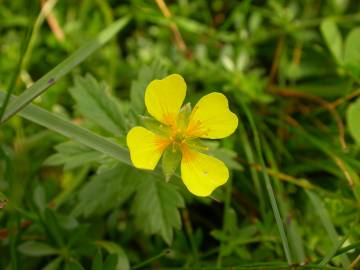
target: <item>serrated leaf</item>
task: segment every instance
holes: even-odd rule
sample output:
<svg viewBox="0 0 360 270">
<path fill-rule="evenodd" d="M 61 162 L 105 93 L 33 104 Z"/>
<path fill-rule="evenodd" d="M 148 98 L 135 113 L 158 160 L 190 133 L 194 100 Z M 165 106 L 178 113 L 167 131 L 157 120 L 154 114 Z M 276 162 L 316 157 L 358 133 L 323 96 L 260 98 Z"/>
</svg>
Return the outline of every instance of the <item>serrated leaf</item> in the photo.
<svg viewBox="0 0 360 270">
<path fill-rule="evenodd" d="M 75 77 L 74 82 L 74 87 L 70 88 L 70 93 L 77 103 L 77 108 L 81 114 L 107 131 L 114 135 L 119 135 L 123 133 L 124 129 L 123 117 L 118 105 L 117 100 L 108 93 L 107 85 L 103 82 L 98 82 L 95 78 L 88 74 L 84 77 Z"/>
<path fill-rule="evenodd" d="M 50 246 L 47 244 L 40 242 L 32 241 L 28 241 L 26 242 L 25 242 L 18 247 L 19 251 L 24 254 L 30 256 L 45 256 L 57 254 L 59 253 L 59 251 L 51 246 Z"/>
<path fill-rule="evenodd" d="M 128 166 L 119 164 L 114 168 L 104 171 L 97 175 L 93 176 L 87 184 L 85 184 L 79 192 L 79 202 L 74 211 L 74 215 L 82 215 L 86 217 L 93 215 L 105 213 L 106 211 L 119 206 L 133 194 L 136 188 L 136 175 L 138 172 L 134 169 Z"/>
<path fill-rule="evenodd" d="M 330 18 L 326 18 L 328 19 L 323 20 L 320 27 L 321 31 L 322 34 L 328 47 L 334 58 L 338 64 L 342 63 L 343 59 L 343 54 L 342 56 L 343 48 L 342 37 L 340 32 L 334 20 Z"/>
<path fill-rule="evenodd" d="M 44 165 L 53 166 L 64 165 L 64 170 L 70 170 L 85 164 L 99 160 L 102 154 L 86 146 L 73 141 L 70 141 L 58 144 L 55 148 L 58 153 L 52 155 L 45 160 Z"/>
<path fill-rule="evenodd" d="M 347 114 L 347 122 L 350 133 L 359 146 L 360 144 L 360 99 L 358 99 L 348 107 Z"/>
<path fill-rule="evenodd" d="M 135 221 L 139 228 L 140 228 L 147 234 L 160 234 L 167 244 L 171 244 L 173 237 L 173 229 L 180 229 L 181 225 L 181 221 L 178 208 L 184 207 L 184 201 L 182 197 L 172 184 L 166 183 L 164 181 L 158 180 L 151 175 L 144 174 L 138 186 L 136 195 L 132 205 L 132 211 L 135 216 Z"/>
</svg>

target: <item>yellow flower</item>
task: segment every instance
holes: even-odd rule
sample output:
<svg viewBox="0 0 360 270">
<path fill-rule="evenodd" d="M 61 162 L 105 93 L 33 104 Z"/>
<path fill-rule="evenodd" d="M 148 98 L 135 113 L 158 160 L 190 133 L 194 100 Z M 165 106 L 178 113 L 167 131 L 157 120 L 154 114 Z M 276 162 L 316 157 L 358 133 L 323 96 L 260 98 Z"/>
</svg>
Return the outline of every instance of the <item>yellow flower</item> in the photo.
<svg viewBox="0 0 360 270">
<path fill-rule="evenodd" d="M 230 135 L 236 130 L 238 123 L 238 119 L 236 115 L 229 110 L 227 98 L 223 94 L 216 92 L 211 93 L 202 97 L 190 113 L 189 106 L 181 107 L 185 98 L 187 85 L 181 75 L 176 74 L 172 74 L 161 80 L 154 80 L 147 87 L 145 93 L 145 104 L 149 114 L 158 121 L 159 133 L 156 129 L 151 130 L 138 126 L 131 129 L 127 135 L 127 144 L 130 151 L 130 155 L 132 162 L 136 168 L 153 170 L 156 166 L 164 152 L 168 149 L 181 152 L 181 176 L 184 183 L 190 192 L 198 196 L 207 196 L 211 194 L 214 189 L 228 181 L 229 173 L 228 169 L 222 161 L 214 157 L 199 152 L 205 149 L 198 143 L 199 139 L 218 139 L 226 137 Z"/>
</svg>

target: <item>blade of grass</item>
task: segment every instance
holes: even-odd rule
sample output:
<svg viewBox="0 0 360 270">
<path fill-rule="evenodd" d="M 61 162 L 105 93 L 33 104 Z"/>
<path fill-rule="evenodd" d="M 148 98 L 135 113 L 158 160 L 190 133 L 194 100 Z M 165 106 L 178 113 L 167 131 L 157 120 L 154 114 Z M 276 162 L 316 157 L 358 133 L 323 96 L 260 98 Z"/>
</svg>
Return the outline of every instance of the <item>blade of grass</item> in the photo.
<svg viewBox="0 0 360 270">
<path fill-rule="evenodd" d="M 344 236 L 342 240 L 338 241 L 336 245 L 333 246 L 333 247 L 329 252 L 321 261 L 319 264 L 319 266 L 324 266 L 329 263 L 331 259 L 335 256 L 336 252 L 338 251 L 348 238 L 350 235 L 351 231 L 350 229 L 346 236 Z"/>
<path fill-rule="evenodd" d="M 7 90 L 7 94 L 0 108 L 0 123 L 9 102 L 11 94 L 13 93 L 17 79 L 18 78 L 22 68 L 24 61 L 26 53 L 28 49 L 33 32 L 35 21 L 36 8 L 34 6 L 32 9 L 32 15 L 33 13 L 31 20 L 32 22 L 27 28 L 22 41 L 21 43 L 19 60 L 15 68 L 15 70 L 11 79 Z"/>
<path fill-rule="evenodd" d="M 284 199 L 279 200 L 280 212 L 282 216 L 286 217 L 287 223 L 287 233 L 291 250 L 293 253 L 294 262 L 298 263 L 302 263 L 306 260 L 302 237 L 299 231 L 299 226 L 296 219 L 291 215 L 290 204 L 288 201 L 288 197 L 281 184 L 281 182 L 278 178 L 276 174 L 271 177 L 275 180 L 274 182 L 274 186 L 276 193 Z M 275 172 L 279 172 L 279 168 L 276 160 L 266 139 L 262 135 L 263 147 L 265 156 L 268 162 L 271 167 Z"/>
<path fill-rule="evenodd" d="M 339 256 L 348 252 L 351 251 L 358 249 L 360 249 L 360 241 L 356 241 L 358 242 L 354 242 L 354 243 L 344 247 L 340 249 L 335 253 L 334 257 Z"/>
<path fill-rule="evenodd" d="M 287 237 L 285 231 L 284 224 L 282 220 L 275 196 L 273 188 L 271 184 L 270 178 L 266 171 L 265 161 L 263 156 L 261 143 L 259 134 L 254 120 L 251 112 L 247 105 L 243 102 L 241 102 L 241 105 L 249 122 L 254 136 L 254 140 L 257 153 L 262 169 L 263 179 L 264 177 L 265 184 L 270 200 L 270 201 L 276 222 L 279 232 L 287 262 L 290 266 L 293 262 L 291 254 Z"/>
<path fill-rule="evenodd" d="M 316 194 L 308 190 L 305 190 L 305 191 L 311 202 L 324 227 L 330 237 L 331 240 L 334 246 L 337 246 L 339 241 L 339 237 L 327 211 L 321 200 L 320 200 Z M 341 258 L 342 264 L 345 268 L 349 266 L 350 265 L 350 261 L 346 254 L 342 254 L 340 258 Z"/>
<path fill-rule="evenodd" d="M 360 178 L 354 169 L 350 165 L 346 160 L 346 155 L 340 152 L 336 151 L 333 146 L 325 143 L 324 141 L 305 131 L 302 127 L 298 126 L 293 127 L 284 125 L 275 120 L 267 119 L 268 122 L 285 127 L 295 133 L 301 136 L 309 141 L 313 145 L 320 150 L 325 154 L 329 156 L 339 169 L 344 176 L 347 181 L 350 188 L 354 194 L 354 196 L 359 203 L 360 201 Z"/>
<path fill-rule="evenodd" d="M 58 116 L 43 109 L 35 105 L 30 104 L 21 111 L 19 115 L 31 121 L 47 128 L 65 136 L 83 144 L 92 148 L 100 152 L 110 156 L 124 163 L 131 165 L 128 151 L 124 148 L 117 144 L 111 141 L 88 130 L 74 124 L 67 120 L 63 119 Z M 4 92 L 0 91 L 0 102 L 4 100 L 5 96 Z M 10 99 L 15 99 L 14 95 Z"/>
<path fill-rule="evenodd" d="M 263 189 L 260 183 L 259 175 L 257 171 L 254 167 L 250 167 L 250 172 L 252 180 L 253 179 L 256 192 L 259 198 L 260 206 L 260 210 L 262 217 L 265 217 L 265 200 L 263 192 Z M 240 125 L 239 130 L 240 128 L 240 137 L 246 158 L 249 164 L 254 164 L 256 163 L 255 159 L 255 155 L 252 149 L 252 147 L 249 141 L 249 139 L 243 125 Z"/>
<path fill-rule="evenodd" d="M 8 108 L 5 112 L 3 118 L 0 123 L 4 123 L 28 104 L 38 96 L 48 89 L 53 84 L 70 71 L 107 42 L 117 33 L 126 26 L 130 19 L 129 17 L 125 17 L 118 20 L 104 30 L 92 41 L 80 48 L 46 74 L 36 82 L 32 86 L 27 89 L 15 100 L 9 104 Z"/>
<path fill-rule="evenodd" d="M 222 232 L 227 233 L 228 229 L 229 217 L 229 211 L 231 206 L 231 202 L 232 182 L 232 177 L 230 177 L 226 185 L 226 191 L 224 205 L 223 224 Z M 222 258 L 224 253 L 224 249 L 226 245 L 224 242 L 225 241 L 221 241 L 218 255 L 216 265 L 217 267 L 221 267 L 222 263 Z"/>
<path fill-rule="evenodd" d="M 29 46 L 24 56 L 23 68 L 26 70 L 28 66 L 29 62 L 31 58 L 32 52 L 39 34 L 41 27 L 45 19 L 50 13 L 55 6 L 57 4 L 58 0 L 48 0 L 43 4 L 38 15 L 34 20 L 33 33 L 29 41 Z"/>
</svg>

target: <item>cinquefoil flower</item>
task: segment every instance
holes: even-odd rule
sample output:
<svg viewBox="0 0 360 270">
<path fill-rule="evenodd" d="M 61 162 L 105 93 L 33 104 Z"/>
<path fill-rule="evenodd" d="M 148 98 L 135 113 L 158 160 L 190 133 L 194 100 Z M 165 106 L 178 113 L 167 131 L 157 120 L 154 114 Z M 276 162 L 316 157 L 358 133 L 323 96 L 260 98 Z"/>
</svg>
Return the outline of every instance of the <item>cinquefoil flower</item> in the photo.
<svg viewBox="0 0 360 270">
<path fill-rule="evenodd" d="M 181 178 L 190 192 L 198 196 L 208 196 L 219 186 L 224 184 L 228 180 L 229 172 L 225 164 L 220 160 L 212 156 L 203 153 L 208 149 L 202 145 L 200 139 L 219 139 L 229 136 L 236 130 L 238 123 L 238 117 L 229 110 L 227 98 L 223 94 L 216 92 L 203 96 L 191 111 L 189 104 L 181 107 L 185 98 L 187 85 L 181 75 L 173 74 L 161 80 L 154 80 L 147 87 L 145 93 L 145 103 L 148 113 L 157 120 L 147 125 L 148 129 L 140 126 L 133 127 L 127 134 L 127 144 L 130 151 L 131 161 L 136 168 L 154 170 L 162 155 L 177 159 L 181 162 Z"/>
</svg>

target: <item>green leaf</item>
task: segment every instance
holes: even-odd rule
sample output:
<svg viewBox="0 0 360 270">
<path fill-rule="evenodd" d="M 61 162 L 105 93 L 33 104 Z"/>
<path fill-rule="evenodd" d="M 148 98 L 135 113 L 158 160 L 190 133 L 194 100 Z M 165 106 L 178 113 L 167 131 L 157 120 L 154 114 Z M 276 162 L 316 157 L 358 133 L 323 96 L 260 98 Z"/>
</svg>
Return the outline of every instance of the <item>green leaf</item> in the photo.
<svg viewBox="0 0 360 270">
<path fill-rule="evenodd" d="M 0 123 L 1 121 L 4 113 L 10 100 L 10 97 L 16 85 L 17 80 L 21 71 L 23 67 L 23 63 L 25 62 L 26 54 L 30 46 L 32 35 L 33 37 L 33 31 L 35 27 L 35 17 L 38 11 L 37 5 L 33 5 L 33 7 L 31 11 L 32 15 L 31 23 L 28 25 L 27 30 L 23 38 L 22 43 L 20 48 L 20 52 L 19 59 L 14 72 L 12 75 L 11 80 L 7 89 L 7 94 L 5 98 L 0 107 Z"/>
<path fill-rule="evenodd" d="M 322 34 L 329 49 L 337 63 L 340 64 L 343 62 L 343 58 L 342 54 L 343 50 L 343 45 L 341 33 L 340 33 L 338 28 L 334 20 L 330 18 L 326 18 L 328 19 L 323 20 L 320 27 L 321 31 Z"/>
<path fill-rule="evenodd" d="M 33 200 L 37 208 L 42 212 L 45 210 L 46 206 L 46 196 L 44 188 L 40 185 L 35 188 L 33 196 Z"/>
<path fill-rule="evenodd" d="M 135 192 L 137 179 L 139 172 L 128 166 L 120 164 L 113 168 L 105 171 L 103 171 L 99 174 L 92 177 L 89 182 L 85 184 L 79 192 L 79 202 L 74 211 L 74 215 L 82 215 L 86 217 L 97 214 L 102 214 L 111 209 L 119 206 L 124 202 Z"/>
<path fill-rule="evenodd" d="M 262 145 L 258 130 L 254 119 L 253 114 L 245 103 L 241 102 L 242 107 L 250 124 L 252 131 L 254 135 L 254 142 L 257 153 L 262 169 L 262 174 L 265 182 L 265 186 L 269 197 L 275 220 L 277 225 L 282 243 L 284 251 L 288 264 L 291 264 L 293 260 L 292 257 L 286 232 L 286 223 L 283 222 L 275 195 L 270 178 L 268 174 L 265 169 L 265 162 L 263 154 Z"/>
<path fill-rule="evenodd" d="M 96 255 L 92 262 L 92 265 L 91 270 L 103 270 L 103 264 L 101 251 L 99 250 Z"/>
<path fill-rule="evenodd" d="M 128 270 L 130 269 L 130 265 L 127 257 L 123 249 L 117 244 L 113 242 L 107 241 L 97 241 L 96 243 L 103 248 L 108 252 L 111 254 L 115 255 L 116 261 L 115 259 L 116 264 L 116 268 L 107 268 L 107 261 L 109 260 L 109 256 L 106 261 L 105 260 L 104 269 Z"/>
<path fill-rule="evenodd" d="M 65 270 L 84 270 L 83 266 L 76 260 L 74 259 L 70 259 L 72 260 L 67 261 L 66 265 Z"/>
<path fill-rule="evenodd" d="M 52 166 L 63 165 L 65 170 L 70 170 L 80 166 L 91 162 L 98 161 L 101 156 L 103 156 L 99 152 L 92 149 L 84 145 L 72 141 L 68 141 L 57 145 L 55 149 L 59 152 L 49 157 L 45 160 L 44 165 Z"/>
<path fill-rule="evenodd" d="M 76 101 L 79 112 L 89 120 L 92 121 L 112 134 L 118 136 L 124 132 L 124 125 L 122 121 L 124 118 L 119 109 L 116 99 L 109 94 L 107 85 L 103 82 L 99 83 L 95 78 L 88 74 L 84 77 L 76 76 L 74 82 L 74 87 L 70 88 L 69 92 Z"/>
<path fill-rule="evenodd" d="M 172 132 L 170 127 L 163 124 L 152 117 L 144 116 L 140 116 L 140 121 L 141 125 L 153 132 L 159 135 L 166 137 L 170 136 L 171 132 Z"/>
<path fill-rule="evenodd" d="M 347 110 L 347 122 L 350 133 L 358 145 L 360 145 L 360 123 L 359 118 L 360 120 L 360 98 L 358 98 L 355 102 L 350 105 L 349 106 Z"/>
<path fill-rule="evenodd" d="M 57 214 L 53 209 L 47 208 L 44 211 L 44 216 L 43 214 L 42 220 L 46 227 L 46 231 L 49 237 L 59 246 L 63 247 L 64 245 L 64 237 L 62 228 L 60 227 L 58 219 Z"/>
<path fill-rule="evenodd" d="M 60 265 L 63 260 L 62 257 L 59 257 L 53 260 L 49 263 L 43 268 L 41 269 L 44 270 L 56 270 L 60 269 Z"/>
<path fill-rule="evenodd" d="M 104 265 L 103 269 L 106 270 L 115 270 L 117 266 L 117 263 L 118 259 L 116 254 L 109 254 L 104 263 Z"/>
<path fill-rule="evenodd" d="M 182 155 L 181 154 L 181 150 L 176 147 L 170 146 L 165 150 L 163 155 L 162 158 L 162 167 L 164 175 L 165 175 L 166 181 L 169 181 L 171 176 L 175 173 L 175 171 L 179 166 L 181 159 Z"/>
<path fill-rule="evenodd" d="M 56 132 L 74 140 L 100 152 L 112 157 L 126 164 L 132 165 L 131 163 L 128 150 L 113 142 L 88 130 L 76 125 L 69 121 L 62 118 L 55 114 L 49 112 L 34 105 L 30 104 L 19 113 L 22 117 Z M 3 100 L 5 95 L 4 92 L 0 91 L 0 102 Z M 14 94 L 11 99 L 14 99 Z"/>
<path fill-rule="evenodd" d="M 112 24 L 104 30 L 92 41 L 80 48 L 59 64 L 40 79 L 22 93 L 17 99 L 10 103 L 5 113 L 1 122 L 2 123 L 6 121 L 35 99 L 36 97 L 40 95 L 45 91 L 52 85 L 61 78 L 69 72 L 107 42 L 118 32 L 126 26 L 129 21 L 129 17 L 125 17 L 118 20 Z"/>
<path fill-rule="evenodd" d="M 351 73 L 355 76 L 360 77 L 360 50 L 359 46 L 360 42 L 360 27 L 356 27 L 358 28 L 353 29 L 348 35 L 345 42 L 344 61 L 345 67 L 347 67 Z"/>
<path fill-rule="evenodd" d="M 25 242 L 18 247 L 19 251 L 24 254 L 30 256 L 47 256 L 56 254 L 60 253 L 58 252 L 60 251 L 47 244 L 40 242 L 32 241 L 29 241 Z"/>
<path fill-rule="evenodd" d="M 147 234 L 159 234 L 169 245 L 172 243 L 173 235 L 173 229 L 180 229 L 181 225 L 181 220 L 178 208 L 184 207 L 184 201 L 182 197 L 172 184 L 167 183 L 156 179 L 151 175 L 145 174 L 141 177 L 141 181 L 139 184 L 135 198 L 132 205 L 132 211 L 135 215 L 135 221 L 139 228 L 140 228 Z"/>
</svg>

